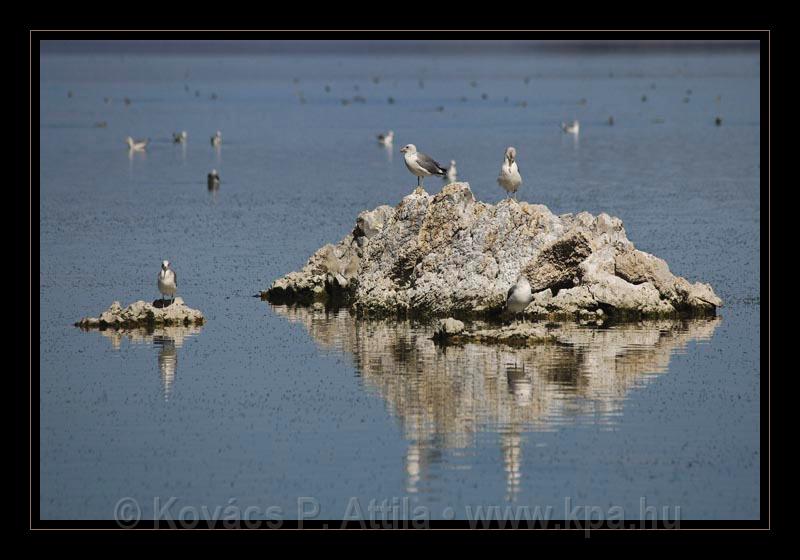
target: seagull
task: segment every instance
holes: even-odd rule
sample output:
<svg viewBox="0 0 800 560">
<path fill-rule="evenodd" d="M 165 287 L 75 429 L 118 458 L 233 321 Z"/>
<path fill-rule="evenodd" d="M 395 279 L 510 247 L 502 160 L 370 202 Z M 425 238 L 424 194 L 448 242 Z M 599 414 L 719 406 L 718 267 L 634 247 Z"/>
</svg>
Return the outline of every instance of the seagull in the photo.
<svg viewBox="0 0 800 560">
<path fill-rule="evenodd" d="M 391 146 L 393 142 L 394 133 L 391 129 L 385 135 L 380 133 L 377 137 L 379 143 L 385 146 Z"/>
<path fill-rule="evenodd" d="M 446 179 L 451 182 L 455 182 L 457 179 L 457 173 L 456 164 L 455 160 L 451 160 L 450 165 L 447 170 Z"/>
<path fill-rule="evenodd" d="M 211 137 L 211 145 L 217 147 L 221 146 L 222 140 L 222 135 L 220 131 L 216 131 L 215 135 Z"/>
<path fill-rule="evenodd" d="M 212 169 L 212 171 L 208 174 L 207 178 L 208 184 L 208 190 L 212 190 L 220 187 L 220 178 L 218 173 L 217 173 L 216 169 Z"/>
<path fill-rule="evenodd" d="M 170 267 L 169 261 L 166 260 L 162 261 L 161 270 L 159 273 L 157 283 L 159 291 L 162 295 L 162 303 L 167 299 L 163 296 L 171 296 L 171 302 L 174 301 L 175 294 L 177 290 L 177 279 L 176 274 Z"/>
<path fill-rule="evenodd" d="M 524 274 L 520 274 L 517 279 L 514 285 L 510 287 L 507 293 L 506 309 L 515 316 L 521 313 L 524 321 L 524 311 L 532 300 L 533 298 L 530 284 L 527 278 Z"/>
<path fill-rule="evenodd" d="M 409 171 L 418 178 L 418 186 L 424 186 L 422 179 L 426 176 L 436 175 L 443 176 L 446 174 L 447 170 L 429 156 L 417 151 L 415 144 L 408 144 L 399 151 L 404 154 L 405 164 Z"/>
<path fill-rule="evenodd" d="M 561 127 L 564 132 L 567 133 L 578 135 L 580 130 L 580 126 L 578 120 L 573 121 L 569 123 L 562 122 Z"/>
<path fill-rule="evenodd" d="M 522 179 L 516 161 L 516 151 L 514 147 L 507 147 L 505 154 L 505 158 L 501 168 L 500 173 L 497 179 L 499 185 L 509 193 L 513 193 L 515 201 L 516 199 L 516 192 L 522 183 Z"/>
<path fill-rule="evenodd" d="M 149 143 L 149 139 L 136 141 L 132 137 L 128 136 L 126 139 L 126 143 L 131 151 L 144 151 Z"/>
<path fill-rule="evenodd" d="M 186 131 L 183 131 L 179 133 L 173 133 L 173 142 L 176 143 L 184 143 L 187 141 L 188 135 Z"/>
</svg>

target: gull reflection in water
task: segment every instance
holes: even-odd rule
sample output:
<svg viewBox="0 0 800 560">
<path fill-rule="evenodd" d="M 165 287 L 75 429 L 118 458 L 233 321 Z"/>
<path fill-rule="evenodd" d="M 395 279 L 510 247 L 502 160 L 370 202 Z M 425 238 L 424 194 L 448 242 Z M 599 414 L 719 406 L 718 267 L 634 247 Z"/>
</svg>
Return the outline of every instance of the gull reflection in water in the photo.
<svg viewBox="0 0 800 560">
<path fill-rule="evenodd" d="M 132 344 L 152 344 L 157 350 L 157 361 L 164 400 L 168 401 L 172 393 L 176 377 L 178 362 L 178 350 L 183 346 L 185 339 L 200 333 L 203 326 L 196 325 L 182 326 L 124 329 L 117 330 L 109 329 L 99 331 L 101 335 L 108 339 L 116 350 L 120 350 L 122 341 L 126 340 Z"/>
<path fill-rule="evenodd" d="M 551 432 L 572 424 L 591 424 L 608 431 L 622 418 L 624 404 L 631 391 L 644 387 L 654 376 L 666 372 L 673 354 L 684 352 L 689 342 L 709 341 L 721 319 L 661 320 L 603 327 L 564 323 L 547 325 L 558 341 L 521 348 L 502 345 L 470 344 L 440 347 L 432 342 L 433 326 L 406 320 L 370 320 L 354 318 L 348 311 L 272 305 L 273 312 L 292 322 L 302 324 L 319 347 L 350 355 L 365 388 L 385 399 L 391 413 L 398 418 L 408 445 L 405 461 L 406 491 L 416 493 L 425 481 L 428 466 L 440 460 L 443 451 L 465 450 L 473 446 L 478 432 L 498 433 L 506 480 L 506 499 L 514 500 L 523 482 L 522 462 L 524 447 L 536 446 L 536 433 Z"/>
</svg>

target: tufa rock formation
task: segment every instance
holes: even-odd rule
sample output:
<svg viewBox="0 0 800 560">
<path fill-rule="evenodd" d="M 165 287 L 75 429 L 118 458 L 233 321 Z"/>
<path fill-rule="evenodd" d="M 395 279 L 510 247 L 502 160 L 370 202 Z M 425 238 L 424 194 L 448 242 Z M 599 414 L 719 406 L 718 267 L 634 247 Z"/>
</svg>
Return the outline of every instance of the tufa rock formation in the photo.
<svg viewBox="0 0 800 560">
<path fill-rule="evenodd" d="M 204 317 L 202 313 L 185 305 L 182 297 L 176 297 L 172 303 L 165 306 L 163 300 L 156 300 L 152 304 L 139 300 L 123 308 L 119 302 L 113 302 L 109 308 L 98 317 L 89 317 L 81 319 L 74 325 L 86 329 L 129 329 L 148 326 L 195 325 L 200 325 L 204 323 Z"/>
<path fill-rule="evenodd" d="M 621 220 L 603 213 L 595 217 L 587 212 L 555 216 L 546 206 L 508 200 L 493 205 L 477 201 L 466 182 L 446 185 L 439 194 L 430 195 L 419 187 L 393 208 L 385 205 L 359 214 L 354 230 L 338 243 L 326 245 L 316 252 L 302 269 L 277 280 L 261 296 L 274 303 L 317 303 L 351 307 L 365 315 L 389 314 L 470 317 L 491 317 L 503 313 L 507 291 L 521 271 L 527 276 L 535 296 L 525 313 L 552 318 L 576 317 L 585 312 L 603 312 L 615 318 L 691 315 L 714 315 L 722 301 L 708 284 L 694 283 L 673 275 L 665 261 L 636 249 L 627 238 Z"/>
</svg>

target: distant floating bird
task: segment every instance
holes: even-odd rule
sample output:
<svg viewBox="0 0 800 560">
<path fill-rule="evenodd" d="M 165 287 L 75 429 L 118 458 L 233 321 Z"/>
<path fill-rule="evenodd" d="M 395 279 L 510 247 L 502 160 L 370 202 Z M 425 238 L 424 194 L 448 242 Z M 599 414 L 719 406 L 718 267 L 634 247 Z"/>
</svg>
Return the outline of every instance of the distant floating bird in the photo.
<svg viewBox="0 0 800 560">
<path fill-rule="evenodd" d="M 405 164 L 409 171 L 418 178 L 418 186 L 424 186 L 423 178 L 427 176 L 436 175 L 441 176 L 446 175 L 447 170 L 429 156 L 417 151 L 415 144 L 408 144 L 399 151 L 404 154 L 404 158 Z"/>
<path fill-rule="evenodd" d="M 647 97 L 646 95 L 642 95 L 641 100 L 642 102 L 646 102 L 647 101 Z"/>
<path fill-rule="evenodd" d="M 393 142 L 394 133 L 391 129 L 385 134 L 379 134 L 377 137 L 379 143 L 385 146 L 391 146 Z"/>
<path fill-rule="evenodd" d="M 130 105 L 132 102 L 130 98 L 126 97 L 125 96 L 124 100 L 123 100 L 125 105 Z"/>
<path fill-rule="evenodd" d="M 325 85 L 324 89 L 326 93 L 328 93 L 332 90 L 331 89 L 329 85 Z"/>
<path fill-rule="evenodd" d="M 484 93 L 483 94 L 482 92 L 481 97 L 483 100 L 487 100 L 488 98 L 488 94 Z"/>
<path fill-rule="evenodd" d="M 186 131 L 181 131 L 180 133 L 176 132 L 173 133 L 173 142 L 176 143 L 184 143 L 188 140 L 188 135 Z"/>
<path fill-rule="evenodd" d="M 211 138 L 211 145 L 215 147 L 217 147 L 221 146 L 222 142 L 222 136 L 221 131 L 218 130 Z"/>
<path fill-rule="evenodd" d="M 561 125 L 562 130 L 566 133 L 578 135 L 580 131 L 579 121 L 575 120 L 568 123 L 562 122 Z"/>
<path fill-rule="evenodd" d="M 387 100 L 388 104 L 393 104 L 395 103 L 395 99 L 394 98 L 390 96 Z"/>
<path fill-rule="evenodd" d="M 94 125 L 95 128 L 106 128 L 107 126 L 107 122 L 105 121 L 98 121 L 100 122 L 96 122 Z"/>
<path fill-rule="evenodd" d="M 211 96 L 210 94 L 210 99 L 214 100 L 218 99 L 218 95 L 217 94 L 212 92 Z"/>
<path fill-rule="evenodd" d="M 146 150 L 147 146 L 149 143 L 149 139 L 141 140 L 135 140 L 131 137 L 129 135 L 126 139 L 126 143 L 131 151 L 142 151 Z"/>
<path fill-rule="evenodd" d="M 108 104 L 111 102 L 111 99 L 108 97 L 104 97 L 104 101 L 107 105 Z"/>
<path fill-rule="evenodd" d="M 450 165 L 447 170 L 446 178 L 451 182 L 455 182 L 457 179 L 457 173 L 456 164 L 455 160 L 451 160 Z"/>
<path fill-rule="evenodd" d="M 519 187 L 522 183 L 522 179 L 516 161 L 516 149 L 513 147 L 508 147 L 505 152 L 505 156 L 504 161 L 501 167 L 500 173 L 497 179 L 498 183 L 506 192 L 514 195 L 516 201 L 516 193 Z"/>
<path fill-rule="evenodd" d="M 162 303 L 166 301 L 166 296 L 169 296 L 173 302 L 177 290 L 177 279 L 176 274 L 170 267 L 169 261 L 165 260 L 162 263 L 157 282 L 158 288 L 162 296 Z"/>
<path fill-rule="evenodd" d="M 521 313 L 524 322 L 524 311 L 533 299 L 531 287 L 527 278 L 524 274 L 520 274 L 516 280 L 514 285 L 511 286 L 507 293 L 506 309 L 515 316 Z"/>
<path fill-rule="evenodd" d="M 715 125 L 717 126 L 721 126 L 722 122 L 722 119 L 720 117 L 716 117 L 715 120 Z"/>
<path fill-rule="evenodd" d="M 73 97 L 73 93 L 71 90 L 67 92 L 67 96 L 68 98 L 72 98 Z"/>
<path fill-rule="evenodd" d="M 220 184 L 220 178 L 218 173 L 216 169 L 212 169 L 212 170 L 207 176 L 207 182 L 209 190 L 213 190 L 219 188 Z"/>
<path fill-rule="evenodd" d="M 614 118 L 613 116 L 609 116 L 608 120 L 608 124 L 609 126 L 613 126 L 614 124 Z"/>
<path fill-rule="evenodd" d="M 579 100 L 579 104 L 581 105 L 585 105 L 587 104 L 587 100 L 586 98 L 582 98 Z"/>
</svg>

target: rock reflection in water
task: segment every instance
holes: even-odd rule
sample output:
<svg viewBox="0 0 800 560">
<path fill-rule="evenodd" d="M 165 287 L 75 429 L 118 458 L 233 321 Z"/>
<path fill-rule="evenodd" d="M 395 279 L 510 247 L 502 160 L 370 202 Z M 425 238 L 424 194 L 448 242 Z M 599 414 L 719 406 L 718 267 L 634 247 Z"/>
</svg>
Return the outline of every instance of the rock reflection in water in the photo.
<svg viewBox="0 0 800 560">
<path fill-rule="evenodd" d="M 568 322 L 551 326 L 559 342 L 520 348 L 498 345 L 471 344 L 442 347 L 432 343 L 433 327 L 405 320 L 361 320 L 350 315 L 347 310 L 330 311 L 299 306 L 271 306 L 275 312 L 293 322 L 303 324 L 319 347 L 351 355 L 365 386 L 382 396 L 399 420 L 409 447 L 406 457 L 407 491 L 415 492 L 427 465 L 444 449 L 470 448 L 478 431 L 497 431 L 506 471 L 507 499 L 513 500 L 520 489 L 523 432 L 552 431 L 565 424 L 586 421 L 609 428 L 620 418 L 625 398 L 631 390 L 645 385 L 653 375 L 667 371 L 672 353 L 683 351 L 690 341 L 708 341 L 721 319 L 661 320 L 604 327 L 590 327 Z"/>
<path fill-rule="evenodd" d="M 153 328 L 141 328 L 122 330 L 107 329 L 99 331 L 101 335 L 109 339 L 113 347 L 119 351 L 123 339 L 134 344 L 151 344 L 158 350 L 157 361 L 161 380 L 164 399 L 168 401 L 172 391 L 176 376 L 178 361 L 178 351 L 182 346 L 186 338 L 196 335 L 202 330 L 202 326 L 193 325 L 189 326 L 173 326 Z"/>
</svg>

